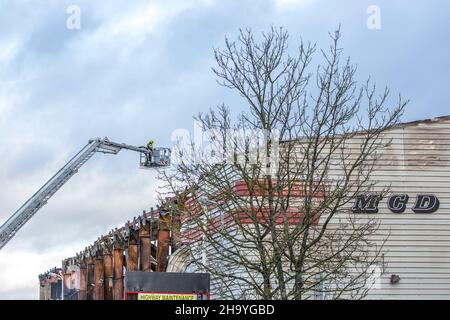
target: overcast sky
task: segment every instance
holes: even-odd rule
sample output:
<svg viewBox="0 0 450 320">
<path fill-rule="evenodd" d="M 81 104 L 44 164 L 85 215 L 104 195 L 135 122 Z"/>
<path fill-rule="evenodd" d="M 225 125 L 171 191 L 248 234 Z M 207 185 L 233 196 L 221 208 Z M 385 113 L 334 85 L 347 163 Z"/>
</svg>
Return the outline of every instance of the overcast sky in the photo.
<svg viewBox="0 0 450 320">
<path fill-rule="evenodd" d="M 342 26 L 344 52 L 358 65 L 358 79 L 370 77 L 381 86 L 387 85 L 395 96 L 400 93 L 411 101 L 404 117 L 405 121 L 415 120 L 450 114 L 448 99 L 450 56 L 450 1 L 374 0 L 335 1 L 301 0 L 132 0 L 88 0 L 84 1 L 40 0 L 0 0 L 0 223 L 4 222 L 15 210 L 92 137 L 107 136 L 114 141 L 142 145 L 154 137 L 157 146 L 170 144 L 170 134 L 177 128 L 193 129 L 192 116 L 225 101 L 235 111 L 246 106 L 231 92 L 218 86 L 210 69 L 213 64 L 212 49 L 223 45 L 225 36 L 235 37 L 239 28 L 249 27 L 258 32 L 266 30 L 272 25 L 285 27 L 290 33 L 290 43 L 294 47 L 300 38 L 316 42 L 322 47 L 327 46 L 327 32 Z M 153 171 L 138 169 L 138 154 L 122 151 L 118 156 L 95 155 L 0 252 L 0 299 L 38 299 L 38 274 L 61 264 L 61 260 L 76 253 L 112 228 L 123 225 L 126 221 L 155 205 L 157 182 Z M 70 15 L 66 11 L 71 4 L 81 8 L 81 29 L 68 29 L 66 22 Z M 380 29 L 368 29 L 367 20 L 371 14 L 366 11 L 372 5 L 378 6 L 381 19 Z"/>
</svg>

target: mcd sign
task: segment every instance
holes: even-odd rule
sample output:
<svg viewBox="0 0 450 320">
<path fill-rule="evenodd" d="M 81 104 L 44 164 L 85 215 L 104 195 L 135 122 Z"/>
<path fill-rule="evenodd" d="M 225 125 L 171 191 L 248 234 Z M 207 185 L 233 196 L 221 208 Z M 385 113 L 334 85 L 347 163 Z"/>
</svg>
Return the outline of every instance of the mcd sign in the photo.
<svg viewBox="0 0 450 320">
<path fill-rule="evenodd" d="M 378 213 L 378 206 L 382 198 L 379 194 L 369 194 L 367 195 L 358 195 L 354 205 L 351 210 L 355 213 Z M 418 194 L 411 209 L 415 213 L 423 213 L 427 214 L 432 213 L 438 210 L 440 203 L 438 199 L 435 195 L 423 194 Z M 407 194 L 394 194 L 388 198 L 387 205 L 390 211 L 394 213 L 403 213 L 407 208 L 409 197 Z"/>
</svg>

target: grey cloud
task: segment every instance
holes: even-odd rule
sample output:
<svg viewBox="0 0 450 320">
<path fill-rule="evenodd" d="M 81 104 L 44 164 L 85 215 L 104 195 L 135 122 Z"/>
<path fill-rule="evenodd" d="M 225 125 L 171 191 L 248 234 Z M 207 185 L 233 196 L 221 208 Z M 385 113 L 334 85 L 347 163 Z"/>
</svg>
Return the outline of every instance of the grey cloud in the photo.
<svg viewBox="0 0 450 320">
<path fill-rule="evenodd" d="M 169 145 L 171 132 L 178 128 L 192 129 L 192 115 L 226 101 L 236 112 L 244 107 L 236 94 L 217 85 L 210 68 L 213 64 L 212 48 L 222 46 L 225 35 L 233 38 L 240 27 L 252 27 L 255 31 L 266 30 L 272 25 L 284 25 L 291 34 L 292 48 L 301 35 L 304 40 L 318 41 L 321 46 L 327 45 L 327 33 L 342 23 L 343 47 L 359 65 L 359 76 L 363 79 L 371 74 L 379 84 L 392 86 L 393 93 L 400 91 L 413 100 L 405 118 L 412 120 L 448 113 L 445 87 L 449 66 L 448 21 L 444 17 L 450 5 L 436 0 L 420 5 L 405 1 L 377 1 L 382 11 L 382 30 L 373 32 L 366 28 L 366 9 L 373 1 L 352 1 L 343 6 L 341 1 L 311 1 L 305 6 L 291 6 L 279 11 L 272 0 L 255 1 L 192 1 L 187 4 L 180 0 L 169 2 L 181 9 L 163 19 L 154 28 L 144 31 L 110 33 L 110 28 L 124 16 L 148 5 L 149 1 L 40 1 L 2 1 L 0 15 L 0 97 L 0 222 L 4 220 L 92 137 L 107 135 L 113 140 L 139 145 L 144 144 L 149 137 L 154 137 L 158 144 Z M 137 154 L 124 152 L 116 156 L 96 155 L 17 235 L 0 253 L 0 261 L 13 259 L 12 263 L 0 262 L 0 283 L 8 283 L 0 292 L 0 298 L 37 298 L 37 274 L 54 265 L 59 265 L 61 259 L 83 248 L 98 237 L 155 204 L 157 183 L 152 172 L 137 169 Z M 82 30 L 70 31 L 65 28 L 66 8 L 68 4 L 79 4 L 82 10 Z M 23 274 L 24 279 L 15 286 L 6 280 L 30 258 L 37 262 Z M 3 50 L 16 42 L 17 50 L 8 61 L 1 60 Z"/>
</svg>

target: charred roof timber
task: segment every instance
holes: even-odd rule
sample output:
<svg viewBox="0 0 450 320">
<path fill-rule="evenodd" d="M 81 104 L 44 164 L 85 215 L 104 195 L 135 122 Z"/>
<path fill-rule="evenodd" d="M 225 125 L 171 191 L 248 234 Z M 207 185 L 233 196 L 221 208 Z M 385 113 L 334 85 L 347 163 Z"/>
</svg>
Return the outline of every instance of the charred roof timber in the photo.
<svg viewBox="0 0 450 320">
<path fill-rule="evenodd" d="M 171 235 L 173 231 L 171 227 L 171 216 L 160 210 L 151 208 L 149 212 L 145 212 L 129 221 L 122 227 L 113 229 L 106 235 L 102 235 L 92 244 L 86 247 L 74 256 L 64 259 L 59 273 L 63 281 L 63 290 L 64 299 L 77 300 L 119 300 L 124 298 L 124 280 L 126 271 L 164 272 L 167 266 L 169 252 L 176 250 Z M 49 295 L 41 289 L 40 299 L 48 299 Z M 48 276 L 51 272 L 47 272 L 39 276 L 40 280 Z"/>
<path fill-rule="evenodd" d="M 96 153 L 116 154 L 123 149 L 139 152 L 140 156 L 140 164 L 141 168 L 157 168 L 170 166 L 170 162 L 171 150 L 167 148 L 154 148 L 148 149 L 145 147 L 137 147 L 122 143 L 111 142 L 107 137 L 103 139 L 98 138 L 89 140 L 88 144 L 84 147 L 71 159 L 49 180 L 30 198 L 0 227 L 0 249 L 2 249 L 38 210 L 42 208 L 53 195 Z"/>
</svg>

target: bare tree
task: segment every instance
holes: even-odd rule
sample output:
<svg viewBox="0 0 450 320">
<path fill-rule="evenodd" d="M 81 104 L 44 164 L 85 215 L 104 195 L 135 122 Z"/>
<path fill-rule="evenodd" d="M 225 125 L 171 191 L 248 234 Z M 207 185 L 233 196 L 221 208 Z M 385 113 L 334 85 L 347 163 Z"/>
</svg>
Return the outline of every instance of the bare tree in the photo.
<svg viewBox="0 0 450 320">
<path fill-rule="evenodd" d="M 163 176 L 170 194 L 177 198 L 177 206 L 171 206 L 172 217 L 182 217 L 181 236 L 187 244 L 194 269 L 211 272 L 213 292 L 221 298 L 309 299 L 316 295 L 324 295 L 328 298 L 363 298 L 373 284 L 375 268 L 384 266 L 381 257 L 384 240 L 373 240 L 380 223 L 375 216 L 351 211 L 351 204 L 358 195 L 371 193 L 377 184 L 371 175 L 378 162 L 380 152 L 391 143 L 384 133 L 398 122 L 407 102 L 400 98 L 389 107 L 387 88 L 378 96 L 375 87 L 368 81 L 359 86 L 355 78 L 356 68 L 348 58 L 342 60 L 342 51 L 339 47 L 340 29 L 330 34 L 331 44 L 328 50 L 317 50 L 315 45 L 301 41 L 299 47 L 291 53 L 288 47 L 288 33 L 282 29 L 273 28 L 256 40 L 251 30 L 240 31 L 237 41 L 226 39 L 224 48 L 214 51 L 216 66 L 212 69 L 220 85 L 238 92 L 247 107 L 243 113 L 233 117 L 229 108 L 222 105 L 196 117 L 209 144 L 200 148 L 198 141 L 180 143 L 175 151 L 179 161 L 174 170 L 165 172 Z M 310 66 L 317 53 L 321 62 L 316 68 Z M 382 188 L 381 194 L 388 192 L 388 188 Z"/>
</svg>

